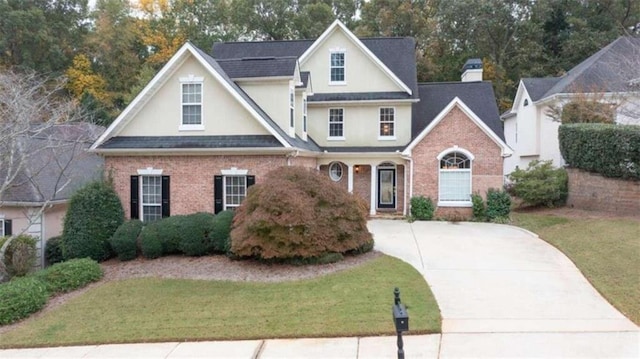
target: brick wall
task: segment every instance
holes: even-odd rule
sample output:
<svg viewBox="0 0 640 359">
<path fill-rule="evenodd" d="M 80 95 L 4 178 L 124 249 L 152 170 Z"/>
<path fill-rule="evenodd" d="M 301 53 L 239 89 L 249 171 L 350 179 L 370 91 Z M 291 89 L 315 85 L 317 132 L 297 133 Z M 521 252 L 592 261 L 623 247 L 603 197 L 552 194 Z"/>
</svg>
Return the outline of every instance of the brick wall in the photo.
<svg viewBox="0 0 640 359">
<path fill-rule="evenodd" d="M 568 206 L 580 209 L 611 212 L 623 215 L 640 216 L 640 181 L 631 181 L 604 177 L 598 174 L 591 173 L 577 169 L 568 169 L 569 187 L 569 194 L 567 202 Z"/>
<path fill-rule="evenodd" d="M 248 170 L 248 175 L 256 175 L 256 183 L 260 182 L 268 172 L 277 167 L 287 165 L 287 158 L 283 156 L 106 156 L 105 161 L 106 172 L 112 176 L 116 190 L 122 202 L 126 218 L 130 218 L 130 176 L 137 175 L 137 170 L 150 167 L 163 170 L 162 174 L 170 176 L 171 200 L 171 214 L 187 214 L 200 211 L 213 212 L 214 208 L 214 175 L 220 175 L 222 169 L 229 169 L 233 167 Z M 297 157 L 290 160 L 291 165 L 296 165 L 315 168 L 317 162 L 312 158 Z"/>
<path fill-rule="evenodd" d="M 414 196 L 422 195 L 431 198 L 437 205 L 438 193 L 439 162 L 437 156 L 444 150 L 457 146 L 466 150 L 473 154 L 474 158 L 472 162 L 472 192 L 478 192 L 484 197 L 489 188 L 502 188 L 503 182 L 502 172 L 503 166 L 503 160 L 500 147 L 487 136 L 481 129 L 458 108 L 454 107 L 439 124 L 435 126 L 429 134 L 413 149 L 412 154 L 414 161 L 414 177 L 413 192 Z M 468 216 L 472 213 L 470 208 L 443 208 L 437 208 L 436 216 L 447 216 L 459 213 Z"/>
</svg>

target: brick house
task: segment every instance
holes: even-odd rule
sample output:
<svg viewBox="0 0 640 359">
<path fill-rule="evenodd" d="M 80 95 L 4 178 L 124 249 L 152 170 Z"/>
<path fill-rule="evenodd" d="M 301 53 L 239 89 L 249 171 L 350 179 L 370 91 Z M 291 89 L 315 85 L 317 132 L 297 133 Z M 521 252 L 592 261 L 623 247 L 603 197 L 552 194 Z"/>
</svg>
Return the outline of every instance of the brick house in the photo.
<svg viewBox="0 0 640 359">
<path fill-rule="evenodd" d="M 407 214 L 410 197 L 420 195 L 431 197 L 442 215 L 451 209 L 470 214 L 471 192 L 485 193 L 489 187 L 502 187 L 503 158 L 512 152 L 504 141 L 502 127 L 491 84 L 482 80 L 482 69 L 476 60 L 466 63 L 462 82 L 417 84 L 413 38 L 358 38 L 337 20 L 316 40 L 216 43 L 211 55 L 188 43 L 181 48 L 93 145 L 91 149 L 104 156 L 106 169 L 112 176 L 128 217 L 147 221 L 174 214 L 184 214 L 199 211 L 215 212 L 236 207 L 241 203 L 249 186 L 260 181 L 269 170 L 279 166 L 300 166 L 317 169 L 347 190 L 366 199 L 372 215 L 382 212 Z"/>
</svg>

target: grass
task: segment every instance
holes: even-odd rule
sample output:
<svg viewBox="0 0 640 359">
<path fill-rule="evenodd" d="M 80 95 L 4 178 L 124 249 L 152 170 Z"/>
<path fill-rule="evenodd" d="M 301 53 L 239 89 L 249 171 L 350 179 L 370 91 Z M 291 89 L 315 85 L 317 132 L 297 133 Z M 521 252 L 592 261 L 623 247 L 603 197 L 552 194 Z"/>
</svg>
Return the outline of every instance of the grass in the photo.
<svg viewBox="0 0 640 359">
<path fill-rule="evenodd" d="M 394 334 L 391 311 L 394 287 L 400 287 L 402 301 L 407 305 L 410 318 L 411 334 L 441 332 L 441 319 L 439 309 L 428 286 L 420 274 L 408 264 L 390 257 L 383 256 L 361 266 L 312 280 L 277 283 L 246 283 L 211 281 L 144 278 L 105 283 L 67 302 L 58 308 L 3 334 L 0 338 L 0 347 L 23 347 L 138 342 L 204 340 L 231 340 L 265 338 L 356 336 Z"/>
<path fill-rule="evenodd" d="M 608 301 L 636 324 L 640 325 L 640 221 L 629 219 L 601 219 L 567 218 L 545 215 L 514 213 L 512 217 L 517 225 L 537 233 L 541 238 L 555 246 L 571 259 L 590 282 Z"/>
</svg>

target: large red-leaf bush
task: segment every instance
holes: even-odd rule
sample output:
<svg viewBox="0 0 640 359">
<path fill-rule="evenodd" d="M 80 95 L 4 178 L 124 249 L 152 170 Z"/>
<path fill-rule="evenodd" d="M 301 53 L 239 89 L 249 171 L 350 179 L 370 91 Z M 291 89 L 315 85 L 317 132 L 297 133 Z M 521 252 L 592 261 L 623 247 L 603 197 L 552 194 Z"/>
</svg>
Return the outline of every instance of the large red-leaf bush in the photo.
<svg viewBox="0 0 640 359">
<path fill-rule="evenodd" d="M 302 258 L 320 258 L 332 254 L 361 253 L 370 250 L 373 246 L 373 239 L 366 226 L 367 216 L 366 205 L 363 200 L 338 186 L 317 171 L 300 167 L 280 167 L 267 174 L 263 181 L 249 188 L 247 196 L 235 214 L 231 234 L 231 252 L 236 256 L 274 260 Z"/>
</svg>

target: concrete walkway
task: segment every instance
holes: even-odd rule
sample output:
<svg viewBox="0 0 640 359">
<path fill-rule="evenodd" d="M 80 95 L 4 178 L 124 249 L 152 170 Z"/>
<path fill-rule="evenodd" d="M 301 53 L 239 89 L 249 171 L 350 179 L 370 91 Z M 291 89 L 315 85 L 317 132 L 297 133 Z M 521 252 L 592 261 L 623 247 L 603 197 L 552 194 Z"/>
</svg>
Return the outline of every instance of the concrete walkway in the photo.
<svg viewBox="0 0 640 359">
<path fill-rule="evenodd" d="M 475 223 L 414 222 L 374 220 L 369 222 L 369 229 L 374 233 L 377 249 L 410 263 L 427 279 L 441 308 L 443 319 L 443 334 L 404 337 L 406 358 L 503 358 L 524 357 L 533 358 L 640 358 L 640 329 L 603 299 L 564 255 L 531 233 L 512 226 Z M 127 344 L 31 349 L 0 350 L 0 358 L 300 358 L 396 358 L 396 337 L 370 337 L 362 338 L 295 339 L 218 342 Z"/>
</svg>

